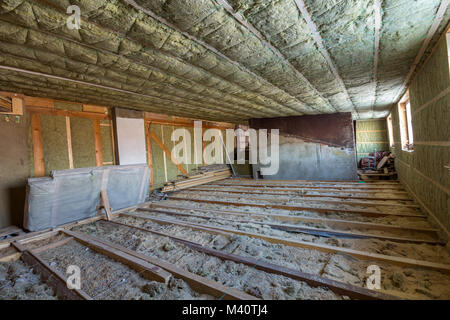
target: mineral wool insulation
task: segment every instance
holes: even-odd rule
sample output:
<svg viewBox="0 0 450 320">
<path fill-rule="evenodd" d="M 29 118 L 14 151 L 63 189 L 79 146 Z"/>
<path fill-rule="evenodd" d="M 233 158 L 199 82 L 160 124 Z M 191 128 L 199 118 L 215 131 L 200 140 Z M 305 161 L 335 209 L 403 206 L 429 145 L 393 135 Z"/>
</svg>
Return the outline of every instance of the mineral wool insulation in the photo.
<svg viewBox="0 0 450 320">
<path fill-rule="evenodd" d="M 0 2 L 0 40 L 3 46 L 0 64 L 33 70 L 42 70 L 48 73 L 136 92 L 147 96 L 131 95 L 123 101 L 136 101 L 138 108 L 169 112 L 178 115 L 237 122 L 250 118 L 284 116 L 356 110 L 364 116 L 371 116 L 372 106 L 376 116 L 385 116 L 394 99 L 401 93 L 402 85 L 435 17 L 441 0 L 385 0 L 381 2 L 382 26 L 380 32 L 380 44 L 378 72 L 374 83 L 374 9 L 372 0 L 303 0 L 346 89 L 342 88 L 313 38 L 308 25 L 293 0 L 228 0 L 234 11 L 242 15 L 246 21 L 258 29 L 266 40 L 279 50 L 285 59 L 281 58 L 214 0 L 170 0 L 152 1 L 136 0 L 137 4 L 165 19 L 176 28 L 193 36 L 222 52 L 226 57 L 219 55 L 121 0 L 68 1 L 64 0 L 33 1 L 29 0 L 9 0 Z M 81 30 L 68 30 L 65 26 L 67 16 L 66 9 L 71 3 L 80 7 L 83 18 Z M 449 8 L 431 44 L 436 40 L 450 18 Z M 73 86 L 61 81 L 58 86 L 68 90 Z M 310 84 L 290 68 L 289 64 L 304 75 Z M 23 88 L 24 84 L 13 83 L 6 88 Z M 38 88 L 45 92 L 52 91 L 44 83 Z M 106 93 L 99 102 L 110 104 Z"/>
<path fill-rule="evenodd" d="M 194 79 L 200 83 L 189 82 L 191 93 L 206 91 L 210 95 L 220 88 L 224 89 L 214 96 L 221 97 L 220 101 L 230 99 L 230 103 L 243 111 L 251 113 L 253 109 L 267 112 L 283 111 L 286 115 L 299 114 L 297 110 L 267 98 L 258 97 L 261 93 L 271 95 L 281 90 L 273 86 L 267 89 L 246 72 L 241 71 L 235 66 L 212 53 L 178 33 L 168 29 L 158 22 L 117 1 L 108 2 L 104 7 L 91 11 L 85 8 L 84 3 L 72 2 L 81 6 L 81 12 L 98 25 L 83 19 L 83 28 L 78 32 L 69 32 L 64 28 L 66 19 L 65 11 L 38 3 L 23 1 L 1 3 L 0 20 L 12 22 L 34 31 L 32 34 L 35 41 L 32 46 L 47 50 L 49 46 L 62 55 L 67 52 L 70 58 L 79 62 L 90 63 L 95 59 L 97 64 L 110 68 L 117 66 L 118 70 L 128 72 L 144 65 L 151 66 L 154 75 L 154 68 L 161 68 L 155 80 L 165 83 L 159 92 L 167 92 L 166 86 L 174 82 L 175 78 L 160 79 L 161 75 L 168 78 L 167 73 L 172 74 L 179 79 Z M 40 33 L 36 31 L 46 31 L 57 36 L 63 36 L 71 40 L 84 42 L 103 51 L 97 53 L 85 46 L 81 47 L 56 38 L 48 42 L 49 33 Z M 128 23 L 117 25 L 113 18 L 116 13 L 136 21 L 131 30 L 125 29 Z M 8 29 L 5 25 L 1 28 L 7 33 L 1 36 L 11 41 L 7 34 L 20 34 L 22 39 L 27 36 L 26 30 L 18 31 L 14 29 Z M 281 103 L 288 105 L 290 99 L 284 94 L 280 96 Z M 139 62 L 132 64 L 125 58 L 117 58 L 117 53 Z M 142 46 L 138 41 L 142 40 L 144 34 L 147 41 Z M 162 42 L 156 39 L 159 35 L 166 35 Z M 230 83 L 225 77 L 235 80 L 238 85 Z M 206 69 L 215 69 L 219 77 Z M 155 52 L 155 49 L 162 50 L 166 54 Z M 127 33 L 123 37 L 116 32 Z M 70 62 L 68 66 L 76 65 L 76 62 Z M 229 99 L 230 93 L 237 96 Z M 200 53 L 193 57 L 191 52 Z M 95 66 L 88 70 L 98 70 Z M 205 116 L 205 111 L 197 112 Z M 250 91 L 259 88 L 254 94 Z M 57 1 L 53 1 L 58 8 Z M 182 59 L 189 60 L 185 63 Z M 111 54 L 107 55 L 107 49 Z M 259 116 L 264 115 L 260 111 Z"/>
</svg>

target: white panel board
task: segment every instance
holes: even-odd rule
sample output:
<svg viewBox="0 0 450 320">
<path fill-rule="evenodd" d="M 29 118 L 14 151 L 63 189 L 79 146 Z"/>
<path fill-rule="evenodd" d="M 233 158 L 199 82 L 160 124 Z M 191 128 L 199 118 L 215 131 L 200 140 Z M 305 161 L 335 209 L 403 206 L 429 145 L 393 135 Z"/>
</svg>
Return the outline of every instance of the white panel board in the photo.
<svg viewBox="0 0 450 320">
<path fill-rule="evenodd" d="M 118 160 L 120 165 L 139 164 L 143 164 L 147 163 L 146 154 L 146 147 L 145 126 L 144 119 L 126 118 L 117 117 L 116 120 L 117 136 Z"/>
</svg>

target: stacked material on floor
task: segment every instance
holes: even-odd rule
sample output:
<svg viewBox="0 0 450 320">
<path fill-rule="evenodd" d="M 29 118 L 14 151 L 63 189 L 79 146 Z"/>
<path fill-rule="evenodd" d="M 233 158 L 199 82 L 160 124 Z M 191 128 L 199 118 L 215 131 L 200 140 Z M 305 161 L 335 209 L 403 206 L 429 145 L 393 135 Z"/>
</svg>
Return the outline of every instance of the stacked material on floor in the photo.
<svg viewBox="0 0 450 320">
<path fill-rule="evenodd" d="M 383 179 L 396 179 L 397 175 L 394 164 L 394 155 L 388 151 L 378 152 L 369 154 L 369 157 L 362 158 L 360 161 L 360 166 L 361 170 L 358 170 L 358 174 L 362 180 Z"/>
<path fill-rule="evenodd" d="M 149 180 L 150 170 L 146 164 L 136 165 L 110 166 L 52 171 L 50 177 L 28 179 L 27 192 L 24 220 L 24 229 L 31 231 L 37 231 L 51 228 L 75 221 L 89 218 L 95 216 L 98 212 L 101 191 L 105 189 L 112 210 L 119 210 L 145 202 L 149 189 Z"/>
<path fill-rule="evenodd" d="M 178 180 L 167 182 L 161 191 L 163 192 L 167 192 L 179 190 L 211 182 L 228 178 L 232 175 L 229 165 L 211 165 L 209 166 L 201 167 L 197 169 L 190 174 L 185 178 Z"/>
</svg>

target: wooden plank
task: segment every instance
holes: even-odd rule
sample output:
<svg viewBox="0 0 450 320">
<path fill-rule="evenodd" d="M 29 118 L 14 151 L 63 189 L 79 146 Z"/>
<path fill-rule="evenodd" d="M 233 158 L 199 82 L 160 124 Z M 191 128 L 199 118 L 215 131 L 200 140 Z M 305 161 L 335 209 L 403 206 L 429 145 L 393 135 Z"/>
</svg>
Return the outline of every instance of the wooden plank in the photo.
<svg viewBox="0 0 450 320">
<path fill-rule="evenodd" d="M 212 184 L 208 185 L 210 191 L 217 190 L 225 190 L 231 188 L 234 190 L 240 190 L 245 191 L 246 194 L 281 195 L 291 194 L 300 197 L 320 197 L 342 199 L 347 199 L 370 200 L 387 200 L 392 201 L 396 200 L 412 202 L 413 200 L 409 198 L 403 197 L 398 197 L 394 198 L 388 197 L 364 196 L 346 195 L 344 196 L 332 194 L 310 194 L 288 189 L 273 189 L 261 188 L 239 187 L 226 187 L 218 185 Z M 202 190 L 201 187 L 192 187 L 191 190 Z M 320 192 L 316 190 L 312 192 Z M 350 191 L 345 193 L 351 193 Z"/>
<path fill-rule="evenodd" d="M 332 280 L 316 275 L 302 272 L 292 269 L 269 263 L 249 257 L 245 257 L 206 247 L 198 243 L 148 229 L 122 223 L 114 221 L 110 221 L 110 223 L 162 236 L 167 237 L 192 249 L 222 259 L 244 264 L 256 269 L 271 273 L 280 275 L 305 282 L 314 287 L 322 286 L 327 287 L 336 293 L 348 296 L 351 298 L 358 299 L 393 300 L 398 299 L 398 297 L 367 289 L 337 281 Z"/>
<path fill-rule="evenodd" d="M 59 241 L 58 241 L 42 246 L 38 248 L 33 249 L 33 250 L 35 253 L 39 253 L 52 249 L 60 247 L 68 243 L 74 239 L 73 237 L 67 237 L 63 239 Z"/>
<path fill-rule="evenodd" d="M 397 187 L 393 188 L 384 188 L 370 187 L 348 186 L 323 186 L 301 185 L 292 185 L 274 184 L 270 185 L 264 184 L 251 184 L 247 183 L 237 184 L 232 184 L 223 182 L 218 185 L 224 186 L 228 186 L 251 187 L 279 188 L 289 188 L 297 190 L 315 190 L 313 189 L 328 190 L 335 189 L 340 191 L 351 192 L 357 192 L 371 193 L 379 192 L 377 193 L 403 194 L 407 193 L 402 189 Z"/>
<path fill-rule="evenodd" d="M 101 191 L 101 199 L 103 204 L 103 208 L 105 209 L 107 220 L 112 220 L 113 218 L 110 205 L 109 200 L 107 193 L 108 192 L 104 189 L 102 190 Z"/>
<path fill-rule="evenodd" d="M 71 128 L 70 121 L 70 117 L 66 117 L 66 132 L 67 138 L 68 154 L 69 164 L 69 168 L 72 169 L 74 168 L 73 153 L 72 147 Z"/>
<path fill-rule="evenodd" d="M 281 191 L 281 187 L 290 192 L 299 192 L 303 191 L 318 192 L 331 192 L 336 193 L 369 194 L 378 194 L 401 195 L 408 195 L 407 191 L 395 191 L 363 190 L 356 188 L 347 188 L 343 189 L 335 187 L 316 187 L 308 186 L 302 187 L 282 185 L 272 186 L 256 186 L 248 184 L 242 184 L 236 185 L 225 183 L 219 182 L 221 183 L 214 183 L 213 186 L 234 187 L 241 187 L 252 188 L 256 190 L 268 190 L 271 188 L 278 188 L 277 191 Z"/>
<path fill-rule="evenodd" d="M 0 263 L 5 263 L 19 260 L 21 258 L 22 254 L 21 252 L 17 252 L 10 254 L 6 256 L 0 257 Z"/>
<path fill-rule="evenodd" d="M 161 282 L 167 284 L 171 278 L 172 275 L 168 272 L 146 261 L 144 261 L 128 254 L 114 249 L 107 245 L 96 241 L 83 235 L 83 234 L 67 230 L 62 231 L 67 235 L 73 238 L 84 245 L 98 252 L 124 264 L 129 266 L 133 269 L 137 271 L 141 274 L 148 280 Z"/>
<path fill-rule="evenodd" d="M 88 295 L 81 289 L 69 289 L 67 286 L 67 278 L 62 274 L 58 271 L 54 269 L 43 260 L 32 250 L 28 250 L 21 245 L 17 243 L 12 243 L 22 254 L 21 258 L 25 262 L 38 274 L 40 274 L 42 280 L 48 285 L 53 288 L 56 296 L 63 299 L 78 300 L 92 300 L 92 298 Z"/>
<path fill-rule="evenodd" d="M 108 114 L 108 108 L 103 106 L 93 105 L 87 104 L 83 104 L 83 111 L 86 112 L 91 112 L 95 113 Z"/>
<path fill-rule="evenodd" d="M 284 179 L 265 179 L 257 181 L 253 179 L 245 178 L 234 178 L 229 180 L 231 182 L 251 182 L 258 183 L 291 184 L 305 183 L 312 184 L 328 184 L 351 185 L 366 186 L 370 185 L 374 186 L 381 185 L 389 185 L 402 186 L 398 180 L 384 181 L 376 182 L 378 181 L 370 182 L 366 183 L 359 180 L 315 180 L 293 179 L 288 180 Z"/>
<path fill-rule="evenodd" d="M 380 160 L 381 161 L 377 163 L 377 170 L 380 170 L 386 163 L 390 157 L 389 156 L 385 156 Z"/>
<path fill-rule="evenodd" d="M 151 220 L 158 223 L 177 225 L 184 227 L 211 233 L 213 234 L 217 231 L 231 235 L 236 234 L 264 240 L 271 243 L 287 245 L 287 246 L 298 247 L 330 253 L 340 253 L 349 255 L 364 260 L 385 262 L 391 264 L 409 267 L 425 268 L 450 274 L 450 264 L 445 264 L 387 255 L 356 250 L 347 248 L 309 242 L 301 241 L 278 237 L 270 236 L 232 229 L 207 225 L 192 223 L 170 219 L 166 219 L 150 217 L 134 213 L 122 213 L 119 215 Z"/>
<path fill-rule="evenodd" d="M 56 228 L 51 228 L 39 231 L 23 234 L 16 237 L 12 238 L 5 239 L 0 241 L 0 249 L 9 246 L 11 242 L 15 241 L 17 243 L 24 244 L 44 239 L 58 234 L 62 230 L 67 228 L 68 229 L 85 224 L 91 223 L 97 221 L 106 217 L 106 214 L 99 214 L 99 215 L 89 218 L 78 221 L 68 223 L 60 226 Z M 136 206 L 132 206 L 111 212 L 113 217 L 118 215 L 118 213 L 125 211 L 131 211 L 135 210 Z"/>
<path fill-rule="evenodd" d="M 242 184 L 240 183 L 236 184 L 232 183 L 225 183 L 224 181 L 223 185 L 239 186 L 262 187 L 267 187 L 265 188 L 272 187 L 293 188 L 300 189 L 304 188 L 315 189 L 324 189 L 331 188 L 335 189 L 346 190 L 353 189 L 367 191 L 389 192 L 394 192 L 405 191 L 401 186 L 371 186 L 349 185 L 341 185 L 327 184 L 329 185 L 322 184 L 316 185 L 308 183 L 296 184 L 297 185 L 279 183 L 275 184 L 259 183 L 258 182 L 254 183 L 246 183 Z"/>
<path fill-rule="evenodd" d="M 147 122 L 145 122 L 145 132 L 147 147 L 147 158 L 148 164 L 150 171 L 150 192 L 152 192 L 154 188 L 154 177 L 153 164 L 152 147 L 150 134 L 149 132 L 150 128 L 150 124 Z"/>
<path fill-rule="evenodd" d="M 116 164 L 116 142 L 115 127 L 112 120 L 108 121 L 110 122 L 111 130 L 110 129 L 111 137 L 112 151 L 113 161 L 113 165 Z"/>
<path fill-rule="evenodd" d="M 339 238 L 346 237 L 350 239 L 376 239 L 387 240 L 395 242 L 412 243 L 421 243 L 445 245 L 444 241 L 415 238 L 392 236 L 372 234 L 368 233 L 341 231 L 330 229 L 310 227 L 288 224 L 276 224 L 265 221 L 263 222 L 251 220 L 236 220 L 211 216 L 197 215 L 189 213 L 184 213 L 146 208 L 138 208 L 138 211 L 144 211 L 176 216 L 191 217 L 209 220 L 219 220 L 228 222 L 251 223 L 251 224 L 266 225 L 274 229 L 290 232 L 305 233 L 320 236 L 324 236 L 328 237 L 333 236 L 339 236 Z"/>
<path fill-rule="evenodd" d="M 393 232 L 400 231 L 416 232 L 428 234 L 437 237 L 438 235 L 438 229 L 432 228 L 425 228 L 401 226 L 358 221 L 323 218 L 307 217 L 295 215 L 291 215 L 270 213 L 264 213 L 260 214 L 247 211 L 225 210 L 205 209 L 193 207 L 189 207 L 170 205 L 166 205 L 158 203 L 150 203 L 149 208 L 166 208 L 170 209 L 190 211 L 190 210 L 206 212 L 211 212 L 221 214 L 243 216 L 249 216 L 252 218 L 266 219 L 268 217 L 281 221 L 286 221 L 295 223 L 302 222 L 307 222 L 320 223 L 328 225 L 365 229 L 371 229 L 389 231 Z"/>
<path fill-rule="evenodd" d="M 176 191 L 179 190 L 185 189 L 194 186 L 202 185 L 207 183 L 225 179 L 231 176 L 231 170 L 227 170 L 222 173 L 218 173 L 217 175 L 207 176 L 200 178 L 196 178 L 194 179 L 188 178 L 183 181 L 174 182 L 168 183 L 163 187 L 162 192 Z"/>
<path fill-rule="evenodd" d="M 12 114 L 17 115 L 23 115 L 24 109 L 24 100 L 21 98 L 12 97 Z"/>
<path fill-rule="evenodd" d="M 303 198 L 297 201 L 306 202 L 314 202 L 325 203 L 338 204 L 349 205 L 372 206 L 385 206 L 400 207 L 419 208 L 419 206 L 415 204 L 392 203 L 378 202 L 374 202 L 372 201 L 368 202 L 354 201 L 332 200 L 308 199 L 302 199 L 310 196 L 308 195 L 294 194 L 288 195 L 280 193 L 274 193 L 273 195 L 279 195 L 290 196 L 287 198 L 283 198 L 279 197 L 272 199 L 257 198 L 253 198 L 245 197 L 248 199 L 252 199 L 270 201 L 289 201 L 298 200 L 294 198 Z M 227 193 L 240 194 L 239 198 L 247 195 L 248 194 L 267 195 L 272 195 L 269 193 L 253 192 L 242 192 L 238 191 L 224 190 L 196 188 L 189 189 L 183 192 L 204 192 L 209 193 L 213 192 L 222 193 Z M 233 198 L 236 196 L 228 196 Z"/>
<path fill-rule="evenodd" d="M 186 170 L 173 158 L 171 153 L 158 137 L 157 137 L 151 129 L 149 129 L 149 133 L 151 137 L 159 146 L 164 152 L 171 160 L 183 174 L 187 175 L 188 174 Z"/>
<path fill-rule="evenodd" d="M 12 99 L 8 97 L 0 96 L 0 111 L 3 112 L 8 113 L 12 112 Z"/>
<path fill-rule="evenodd" d="M 26 109 L 28 113 L 37 114 L 44 114 L 62 116 L 66 116 L 80 118 L 107 120 L 112 119 L 109 115 L 91 112 L 75 111 L 56 109 L 52 108 L 38 107 L 28 107 L 28 105 Z"/>
<path fill-rule="evenodd" d="M 84 235 L 85 238 L 108 246 L 113 249 L 127 254 L 148 262 L 165 270 L 172 274 L 175 277 L 183 279 L 194 291 L 211 295 L 217 298 L 228 300 L 228 299 L 249 300 L 253 300 L 258 299 L 253 296 L 247 294 L 239 290 L 227 287 L 219 283 L 197 275 L 179 268 L 172 264 L 156 258 L 142 254 L 124 247 L 104 240 L 96 237 Z M 74 232 L 70 233 L 74 235 Z"/>
<path fill-rule="evenodd" d="M 47 108 L 54 108 L 54 101 L 53 99 L 45 98 L 41 98 L 35 97 L 25 96 L 25 104 L 28 111 L 29 111 L 30 107 Z"/>
<path fill-rule="evenodd" d="M 308 207 L 293 205 L 276 204 L 266 203 L 259 203 L 237 202 L 214 200 L 200 199 L 196 198 L 180 197 L 169 195 L 167 198 L 171 200 L 184 201 L 190 201 L 224 205 L 235 206 L 245 206 L 265 208 L 284 209 L 282 210 L 300 211 L 300 210 L 324 213 L 334 212 L 339 213 L 345 213 L 362 215 L 371 216 L 389 216 L 410 217 L 426 219 L 426 216 L 421 214 L 403 213 L 388 212 L 384 212 L 365 210 L 346 209 L 330 208 L 322 208 Z"/>
<path fill-rule="evenodd" d="M 101 137 L 100 124 L 100 120 L 98 119 L 93 119 L 94 137 L 95 152 L 96 160 L 96 166 L 98 167 L 103 166 L 102 142 Z"/>
<path fill-rule="evenodd" d="M 32 140 L 33 146 L 34 169 L 35 177 L 42 177 L 45 175 L 44 158 L 41 123 L 41 119 L 39 114 L 32 114 L 31 119 Z"/>
</svg>

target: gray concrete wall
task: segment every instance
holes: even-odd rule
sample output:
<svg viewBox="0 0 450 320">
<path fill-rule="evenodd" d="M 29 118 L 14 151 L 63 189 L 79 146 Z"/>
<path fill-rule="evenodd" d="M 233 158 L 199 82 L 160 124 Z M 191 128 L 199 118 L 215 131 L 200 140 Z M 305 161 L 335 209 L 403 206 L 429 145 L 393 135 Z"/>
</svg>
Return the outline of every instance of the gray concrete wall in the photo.
<svg viewBox="0 0 450 320">
<path fill-rule="evenodd" d="M 21 226 L 23 218 L 25 197 L 25 191 L 26 181 L 29 175 L 28 131 L 26 118 L 21 116 L 18 123 L 16 121 L 16 116 L 9 116 L 10 122 L 5 121 L 5 115 L 0 115 L 0 228 L 11 225 L 16 225 Z"/>
<path fill-rule="evenodd" d="M 351 148 L 333 147 L 322 144 L 309 142 L 303 140 L 295 137 L 284 136 L 280 136 L 280 162 L 278 174 L 270 176 L 264 176 L 264 179 L 296 179 L 319 180 L 353 180 L 357 179 L 357 172 L 355 154 L 355 150 Z"/>
<path fill-rule="evenodd" d="M 330 114 L 258 119 L 250 119 L 250 127 L 256 129 L 279 129 L 280 135 L 280 146 L 279 151 L 280 157 L 278 174 L 264 177 L 266 179 L 298 179 L 321 180 L 358 180 L 357 171 L 355 137 L 354 128 L 351 113 Z"/>
</svg>

